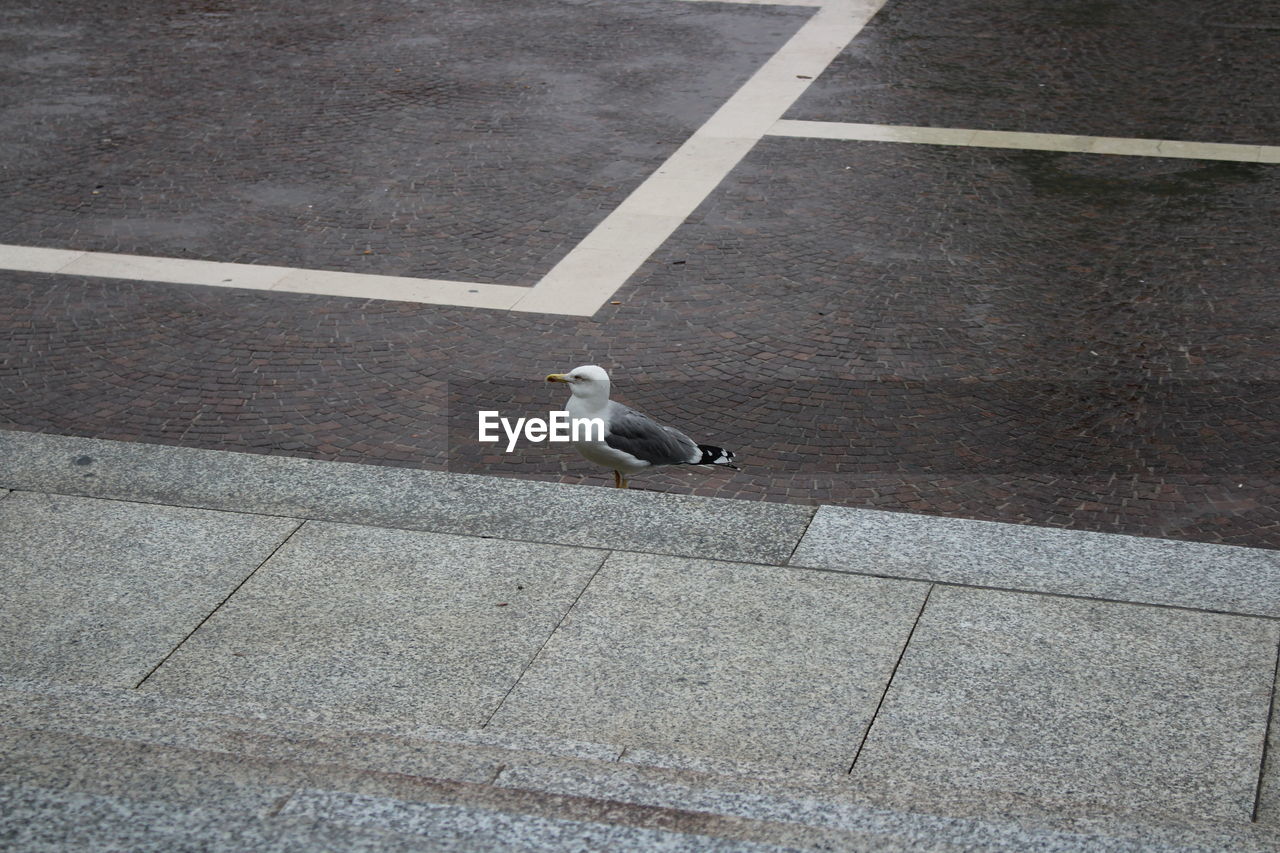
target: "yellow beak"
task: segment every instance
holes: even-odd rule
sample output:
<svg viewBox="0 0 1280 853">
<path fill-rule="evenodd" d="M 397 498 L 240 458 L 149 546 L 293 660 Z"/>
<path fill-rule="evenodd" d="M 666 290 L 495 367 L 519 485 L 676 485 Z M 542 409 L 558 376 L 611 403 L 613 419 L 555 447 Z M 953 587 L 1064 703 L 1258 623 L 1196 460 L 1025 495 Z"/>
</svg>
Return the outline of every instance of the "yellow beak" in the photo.
<svg viewBox="0 0 1280 853">
<path fill-rule="evenodd" d="M 569 382 L 568 377 L 564 374 L 557 374 L 553 373 L 546 376 L 546 381 L 551 382 Z"/>
</svg>

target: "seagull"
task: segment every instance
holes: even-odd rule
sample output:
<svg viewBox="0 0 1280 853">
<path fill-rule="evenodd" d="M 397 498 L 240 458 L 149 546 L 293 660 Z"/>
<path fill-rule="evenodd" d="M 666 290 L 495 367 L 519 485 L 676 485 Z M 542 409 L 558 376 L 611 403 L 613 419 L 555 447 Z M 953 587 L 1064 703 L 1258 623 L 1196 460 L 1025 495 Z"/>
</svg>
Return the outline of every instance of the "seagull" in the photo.
<svg viewBox="0 0 1280 853">
<path fill-rule="evenodd" d="M 571 394 L 566 409 L 572 420 L 600 418 L 604 424 L 604 441 L 575 441 L 574 446 L 587 460 L 614 470 L 616 487 L 628 488 L 627 476 L 653 466 L 689 464 L 702 465 L 726 465 L 736 470 L 735 453 L 716 446 L 700 445 L 679 431 L 660 424 L 622 404 L 609 400 L 610 384 L 608 373 L 597 365 L 583 365 L 566 374 L 549 374 L 546 381 L 568 383 Z"/>
</svg>

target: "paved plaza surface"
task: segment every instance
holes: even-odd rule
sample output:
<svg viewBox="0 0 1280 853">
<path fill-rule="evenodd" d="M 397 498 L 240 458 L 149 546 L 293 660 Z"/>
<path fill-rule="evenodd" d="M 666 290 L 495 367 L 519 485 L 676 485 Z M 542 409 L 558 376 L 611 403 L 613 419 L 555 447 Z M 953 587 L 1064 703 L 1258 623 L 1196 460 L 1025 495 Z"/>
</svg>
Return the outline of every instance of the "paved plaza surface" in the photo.
<svg viewBox="0 0 1280 853">
<path fill-rule="evenodd" d="M 1265 6 L 1179 0 L 796 0 L 520 0 L 18 2 L 0 7 L 0 850 L 601 850 L 1272 851 L 1280 847 L 1280 333 L 1280 100 L 1272 78 L 1279 17 Z M 635 476 L 630 491 L 562 445 L 479 443 L 477 412 L 545 417 L 565 396 L 543 377 L 587 362 L 610 370 L 615 397 L 736 455 L 742 470 L 667 469 Z"/>
<path fill-rule="evenodd" d="M 742 471 L 675 470 L 636 477 L 636 488 L 809 505 L 830 504 L 1274 548 L 1280 546 L 1279 335 L 1280 107 L 1270 75 L 1276 18 L 1266 7 L 1164 0 L 1135 3 L 894 0 L 797 5 L 669 0 L 316 3 L 59 3 L 8 3 L 0 13 L 0 314 L 4 319 L 0 424 L 10 429 L 598 485 L 612 479 L 562 448 L 523 443 L 512 453 L 475 441 L 478 408 L 527 417 L 563 404 L 542 376 L 593 361 L 613 372 L 616 397 L 740 456 Z"/>
<path fill-rule="evenodd" d="M 0 743 L 0 848 L 8 850 L 424 850 L 1273 851 L 1280 842 L 1280 730 L 1274 698 L 1280 643 L 1280 555 L 1277 551 L 840 507 L 742 501 L 0 430 Z"/>
</svg>

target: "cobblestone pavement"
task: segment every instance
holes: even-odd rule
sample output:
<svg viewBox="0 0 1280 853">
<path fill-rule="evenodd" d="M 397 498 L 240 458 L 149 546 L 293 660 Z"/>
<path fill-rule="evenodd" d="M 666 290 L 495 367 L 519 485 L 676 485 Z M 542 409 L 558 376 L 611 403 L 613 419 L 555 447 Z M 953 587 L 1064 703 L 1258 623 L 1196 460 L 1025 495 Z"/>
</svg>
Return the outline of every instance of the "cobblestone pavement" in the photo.
<svg viewBox="0 0 1280 853">
<path fill-rule="evenodd" d="M 338 3 L 175 2 L 148 7 L 109 1 L 20 5 L 5 15 L 5 118 L 0 138 L 6 162 L 0 241 L 5 243 L 529 285 L 614 207 L 724 101 L 804 21 L 806 10 L 725 7 L 654 0 L 614 3 L 377 0 L 356 10 Z"/>
<path fill-rule="evenodd" d="M 561 447 L 522 444 L 513 454 L 476 441 L 476 410 L 542 416 L 564 396 L 541 377 L 591 361 L 611 369 L 617 397 L 743 457 L 743 471 L 665 470 L 635 477 L 637 488 L 802 503 L 831 503 L 1280 548 L 1279 337 L 1280 165 L 771 137 L 763 140 L 605 308 L 588 318 L 0 271 L 0 313 L 6 318 L 0 424 L 6 428 L 599 484 L 612 478 Z M 809 16 L 811 9 L 650 0 L 519 3 L 380 1 L 361 7 L 223 2 L 165 4 L 164 12 L 65 2 L 6 11 L 0 181 L 12 202 L 0 210 L 0 242 L 529 285 L 656 166 Z M 1277 96 L 1260 82 L 1268 21 L 1256 10 L 1152 0 L 1141 16 L 1098 2 L 1053 3 L 1054 13 L 972 0 L 951 14 L 907 0 L 886 8 L 788 115 L 797 118 L 1277 144 Z M 1172 73 L 1147 61 L 1164 44 Z M 1220 74 L 1195 62 L 1224 54 Z M 1054 38 L 1020 38 L 1023 23 Z"/>
<path fill-rule="evenodd" d="M 1070 0 L 1060 3 L 1041 0 L 899 0 L 886 6 L 801 100 L 789 118 L 1273 145 L 1280 141 L 1280 100 L 1274 96 L 1274 40 L 1280 21 L 1274 9 L 1213 0 L 1196 3 L 1171 0 Z"/>
</svg>

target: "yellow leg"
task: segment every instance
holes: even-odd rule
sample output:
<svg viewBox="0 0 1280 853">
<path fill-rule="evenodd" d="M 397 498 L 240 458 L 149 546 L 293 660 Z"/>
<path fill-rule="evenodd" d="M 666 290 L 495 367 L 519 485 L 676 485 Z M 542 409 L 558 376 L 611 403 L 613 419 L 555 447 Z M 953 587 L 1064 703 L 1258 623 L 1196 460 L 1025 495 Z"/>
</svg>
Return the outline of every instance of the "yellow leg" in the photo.
<svg viewBox="0 0 1280 853">
<path fill-rule="evenodd" d="M 615 478 L 615 487 L 620 488 L 628 488 L 627 480 L 623 477 L 620 471 L 614 470 Z"/>
</svg>

